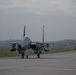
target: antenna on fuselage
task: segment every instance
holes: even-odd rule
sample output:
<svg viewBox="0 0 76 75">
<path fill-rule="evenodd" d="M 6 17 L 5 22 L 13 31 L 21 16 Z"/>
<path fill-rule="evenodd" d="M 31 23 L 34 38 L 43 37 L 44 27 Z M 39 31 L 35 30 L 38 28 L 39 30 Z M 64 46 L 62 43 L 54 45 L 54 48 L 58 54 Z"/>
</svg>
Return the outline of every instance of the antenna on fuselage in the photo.
<svg viewBox="0 0 76 75">
<path fill-rule="evenodd" d="M 42 41 L 44 44 L 44 24 L 43 27 L 43 32 Z"/>
<path fill-rule="evenodd" d="M 23 37 L 26 35 L 25 30 L 26 30 L 26 26 L 24 26 Z"/>
</svg>

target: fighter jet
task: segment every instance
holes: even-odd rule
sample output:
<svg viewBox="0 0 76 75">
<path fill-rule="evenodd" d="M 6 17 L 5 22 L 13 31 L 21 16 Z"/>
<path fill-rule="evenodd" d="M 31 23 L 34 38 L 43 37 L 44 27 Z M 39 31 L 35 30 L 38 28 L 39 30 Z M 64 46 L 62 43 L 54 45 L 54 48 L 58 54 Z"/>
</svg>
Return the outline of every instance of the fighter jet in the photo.
<svg viewBox="0 0 76 75">
<path fill-rule="evenodd" d="M 24 55 L 26 52 L 26 58 L 28 58 L 28 50 L 32 49 L 33 51 L 34 49 L 34 53 L 37 54 L 37 57 L 40 58 L 40 54 L 42 53 L 42 50 L 47 51 L 45 52 L 49 51 L 49 43 L 45 43 L 44 40 L 44 26 L 43 24 L 43 29 L 42 42 L 34 42 L 30 40 L 30 38 L 25 35 L 26 33 L 25 34 L 26 26 L 24 26 L 23 37 L 22 43 L 21 44 L 15 43 L 12 44 L 12 49 L 11 47 L 10 51 L 13 52 L 17 50 L 20 55 L 21 53 L 21 58 L 24 58 L 25 55 Z"/>
</svg>

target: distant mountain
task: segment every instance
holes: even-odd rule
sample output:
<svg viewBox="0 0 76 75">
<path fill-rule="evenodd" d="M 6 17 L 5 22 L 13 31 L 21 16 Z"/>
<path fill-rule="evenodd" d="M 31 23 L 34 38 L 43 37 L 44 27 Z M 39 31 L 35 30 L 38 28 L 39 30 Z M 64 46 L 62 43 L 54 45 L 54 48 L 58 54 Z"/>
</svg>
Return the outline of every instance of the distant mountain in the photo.
<svg viewBox="0 0 76 75">
<path fill-rule="evenodd" d="M 58 41 L 50 43 L 50 44 L 55 45 L 76 45 L 76 40 L 61 40 L 59 41 Z"/>
<path fill-rule="evenodd" d="M 76 40 L 61 40 L 59 41 L 53 42 L 49 42 L 51 46 L 52 45 L 76 45 Z M 14 43 L 18 43 L 21 44 L 22 40 L 6 40 L 4 41 L 0 41 L 0 46 L 9 46 Z"/>
<path fill-rule="evenodd" d="M 3 41 L 0 41 L 0 46 L 9 46 L 13 43 L 19 43 L 20 44 L 22 40 L 7 40 Z"/>
</svg>

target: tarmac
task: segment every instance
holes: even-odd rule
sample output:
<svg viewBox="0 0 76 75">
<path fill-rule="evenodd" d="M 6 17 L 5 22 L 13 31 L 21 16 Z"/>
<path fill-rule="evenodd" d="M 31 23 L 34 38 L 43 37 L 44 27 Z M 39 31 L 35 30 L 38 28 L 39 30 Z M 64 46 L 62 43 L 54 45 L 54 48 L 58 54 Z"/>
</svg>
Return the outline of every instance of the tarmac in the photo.
<svg viewBox="0 0 76 75">
<path fill-rule="evenodd" d="M 28 59 L 24 58 L 25 59 L 21 59 L 21 57 L 6 57 L 0 58 L 0 75 L 76 75 L 76 51 L 72 51 L 70 52 L 62 52 L 58 53 L 46 54 L 41 54 L 41 58 L 39 59 L 35 56 L 37 55 L 29 56 L 29 57 Z"/>
</svg>

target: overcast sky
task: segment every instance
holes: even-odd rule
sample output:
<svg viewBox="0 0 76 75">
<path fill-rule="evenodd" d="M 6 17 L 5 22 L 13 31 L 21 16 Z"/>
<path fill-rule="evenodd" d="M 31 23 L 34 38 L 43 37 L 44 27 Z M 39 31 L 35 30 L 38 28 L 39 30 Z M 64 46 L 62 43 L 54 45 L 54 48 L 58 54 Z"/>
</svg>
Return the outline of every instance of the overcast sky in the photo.
<svg viewBox="0 0 76 75">
<path fill-rule="evenodd" d="M 45 41 L 55 41 L 67 39 L 73 39 L 71 40 L 75 39 L 76 41 L 76 0 L 0 0 L 0 40 L 18 39 L 22 39 L 23 37 L 22 38 L 23 32 L 23 28 L 25 24 L 26 28 L 26 32 L 27 36 L 29 36 L 31 40 L 36 41 L 41 41 L 42 39 L 42 26 L 45 25 Z"/>
</svg>

